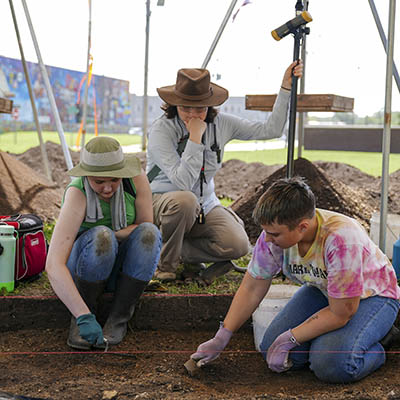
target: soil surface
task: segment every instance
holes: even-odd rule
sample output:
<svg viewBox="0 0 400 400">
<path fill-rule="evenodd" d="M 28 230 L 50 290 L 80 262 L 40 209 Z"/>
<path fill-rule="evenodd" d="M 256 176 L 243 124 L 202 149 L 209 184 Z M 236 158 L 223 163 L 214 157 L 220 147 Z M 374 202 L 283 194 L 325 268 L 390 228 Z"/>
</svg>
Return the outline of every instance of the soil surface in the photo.
<svg viewBox="0 0 400 400">
<path fill-rule="evenodd" d="M 319 382 L 310 370 L 276 374 L 270 371 L 259 353 L 255 351 L 251 329 L 241 329 L 218 360 L 201 370 L 192 378 L 182 366 L 199 344 L 213 336 L 215 331 L 196 331 L 191 329 L 175 332 L 167 329 L 130 331 L 122 344 L 111 349 L 115 354 L 84 352 L 72 353 L 66 344 L 67 328 L 63 326 L 33 329 L 21 319 L 19 328 L 0 329 L 0 400 L 3 399 L 1 391 L 42 399 L 197 399 L 342 399 L 400 399 L 400 346 L 399 342 L 387 355 L 387 362 L 382 368 L 360 382 L 349 385 L 335 385 Z M 47 181 L 43 170 L 39 146 L 19 155 L 0 152 L 0 215 L 28 212 L 36 213 L 46 221 L 55 220 L 59 213 L 63 189 L 69 180 L 61 146 L 51 142 L 46 143 L 54 183 Z M 379 210 L 380 194 L 380 179 L 370 176 L 347 164 L 309 161 L 301 159 L 295 162 L 295 171 L 304 176 L 317 195 L 318 206 L 339 211 L 358 219 L 367 229 L 372 211 Z M 275 179 L 285 174 L 285 167 L 278 165 L 269 166 L 259 163 L 247 164 L 238 160 L 231 160 L 224 163 L 215 180 L 217 194 L 220 198 L 227 197 L 235 201 L 232 206 L 246 222 L 252 241 L 260 231 L 253 227 L 250 218 L 252 207 L 263 189 Z M 400 170 L 390 175 L 388 212 L 400 214 Z M 185 316 L 188 307 L 169 310 L 171 319 Z M 70 151 L 74 165 L 79 161 L 79 153 Z M 139 153 L 140 158 L 145 165 L 145 154 Z"/>
<path fill-rule="evenodd" d="M 381 369 L 359 382 L 349 385 L 321 383 L 308 368 L 300 371 L 277 374 L 270 371 L 259 353 L 255 351 L 251 332 L 239 332 L 235 334 L 225 352 L 214 362 L 198 371 L 192 378 L 182 366 L 199 344 L 212 336 L 212 332 L 199 332 L 139 331 L 129 332 L 123 343 L 110 349 L 113 353 L 105 354 L 101 352 L 72 352 L 65 343 L 67 333 L 62 330 L 31 331 L 26 330 L 0 336 L 1 367 L 0 386 L 4 392 L 44 399 L 119 399 L 186 399 L 190 400 L 229 399 L 355 399 L 360 400 L 381 399 L 400 399 L 400 390 L 398 383 L 400 367 L 399 348 L 393 348 L 392 352 L 387 354 L 387 362 Z"/>
<path fill-rule="evenodd" d="M 59 186 L 48 181 L 46 177 L 37 172 L 8 153 L 0 152 L 0 215 L 11 215 L 19 213 L 34 213 L 46 220 L 52 220 L 56 219 L 60 211 L 62 191 Z"/>
</svg>

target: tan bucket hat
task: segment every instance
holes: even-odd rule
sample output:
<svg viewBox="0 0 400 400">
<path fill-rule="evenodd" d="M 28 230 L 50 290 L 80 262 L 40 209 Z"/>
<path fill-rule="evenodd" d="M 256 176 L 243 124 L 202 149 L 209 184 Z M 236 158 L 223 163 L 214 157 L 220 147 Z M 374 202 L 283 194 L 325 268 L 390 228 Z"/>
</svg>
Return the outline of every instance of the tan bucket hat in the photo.
<svg viewBox="0 0 400 400">
<path fill-rule="evenodd" d="M 229 93 L 225 88 L 210 82 L 210 74 L 208 70 L 199 68 L 193 69 L 186 68 L 184 69 L 180 69 L 177 74 L 176 84 L 162 87 L 156 89 L 159 95 L 167 104 L 175 106 L 191 106 L 195 107 L 214 106 L 220 105 L 227 100 Z"/>
<path fill-rule="evenodd" d="M 84 176 L 96 176 L 122 178 L 134 177 L 141 174 L 141 164 L 139 159 L 133 154 L 124 154 L 121 146 L 119 142 L 113 138 L 102 136 L 96 137 L 87 142 L 80 155 L 80 163 L 68 171 L 68 175 L 77 177 Z"/>
</svg>

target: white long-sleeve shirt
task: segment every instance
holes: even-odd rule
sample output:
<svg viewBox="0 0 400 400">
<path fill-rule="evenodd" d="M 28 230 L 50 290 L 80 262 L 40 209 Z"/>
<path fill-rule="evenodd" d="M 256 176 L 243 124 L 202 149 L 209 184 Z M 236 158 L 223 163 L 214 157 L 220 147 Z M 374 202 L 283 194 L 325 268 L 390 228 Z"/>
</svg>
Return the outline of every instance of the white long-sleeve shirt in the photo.
<svg viewBox="0 0 400 400">
<path fill-rule="evenodd" d="M 214 140 L 213 124 L 208 124 L 201 145 L 188 140 L 185 149 L 180 158 L 177 152 L 179 140 L 188 134 L 184 124 L 178 117 L 169 119 L 164 115 L 154 121 L 149 132 L 147 155 L 147 171 L 148 173 L 156 164 L 161 170 L 151 183 L 152 193 L 162 193 L 181 190 L 193 192 L 200 199 L 200 173 L 203 163 L 203 154 L 205 163 L 204 170 L 206 181 L 203 185 L 203 204 L 205 215 L 220 203 L 214 191 L 214 176 L 221 167 L 224 151 L 224 146 L 233 139 L 246 140 L 261 140 L 281 137 L 287 120 L 290 91 L 281 88 L 271 113 L 267 121 L 250 121 L 230 114 L 220 113 L 213 119 L 216 129 L 216 141 L 221 151 L 221 162 L 218 163 L 216 152 L 211 150 Z"/>
</svg>

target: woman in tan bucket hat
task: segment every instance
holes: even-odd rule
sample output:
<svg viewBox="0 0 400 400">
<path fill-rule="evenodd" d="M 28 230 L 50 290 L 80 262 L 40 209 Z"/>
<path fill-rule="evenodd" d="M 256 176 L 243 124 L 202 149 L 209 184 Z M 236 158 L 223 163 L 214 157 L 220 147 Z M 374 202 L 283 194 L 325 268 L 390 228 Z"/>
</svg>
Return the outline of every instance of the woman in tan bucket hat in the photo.
<svg viewBox="0 0 400 400">
<path fill-rule="evenodd" d="M 69 171 L 69 175 L 76 177 L 66 188 L 62 208 L 51 241 L 47 259 L 46 268 L 50 282 L 57 295 L 64 303 L 72 314 L 69 336 L 67 342 L 70 347 L 85 350 L 95 347 L 104 347 L 106 341 L 110 344 L 118 344 L 127 332 L 127 323 L 132 317 L 136 304 L 155 271 L 159 258 L 161 246 L 161 234 L 153 222 L 151 191 L 147 178 L 141 167 L 140 160 L 134 155 L 124 155 L 120 144 L 113 138 L 100 136 L 90 140 L 81 152 L 80 163 Z M 96 318 L 97 304 L 100 295 L 105 291 L 114 291 L 114 296 L 110 313 L 103 328 L 99 324 Z"/>
<path fill-rule="evenodd" d="M 285 71 L 282 84 L 272 113 L 266 122 L 244 120 L 236 116 L 220 113 L 215 107 L 224 103 L 228 97 L 228 91 L 222 87 L 210 82 L 210 72 L 205 69 L 190 68 L 178 70 L 176 84 L 156 89 L 164 103 L 162 107 L 164 114 L 153 123 L 149 132 L 147 155 L 147 172 L 153 194 L 154 222 L 161 229 L 163 244 L 155 277 L 161 280 L 175 280 L 178 265 L 184 263 L 183 277 L 193 276 L 206 284 L 235 267 L 232 261 L 248 253 L 249 249 L 248 238 L 241 220 L 233 211 L 221 205 L 214 191 L 214 175 L 221 168 L 225 144 L 234 139 L 247 140 L 255 140 L 276 138 L 281 136 L 287 119 L 292 73 L 296 76 L 302 76 L 302 61 L 292 63 Z M 206 269 L 203 263 L 214 263 Z"/>
</svg>

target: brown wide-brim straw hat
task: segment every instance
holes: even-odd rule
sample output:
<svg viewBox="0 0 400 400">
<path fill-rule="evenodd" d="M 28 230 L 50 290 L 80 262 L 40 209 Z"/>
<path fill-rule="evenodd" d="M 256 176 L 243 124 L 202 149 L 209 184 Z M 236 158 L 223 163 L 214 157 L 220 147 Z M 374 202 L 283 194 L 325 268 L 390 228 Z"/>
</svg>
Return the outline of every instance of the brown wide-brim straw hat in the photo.
<svg viewBox="0 0 400 400">
<path fill-rule="evenodd" d="M 175 106 L 191 106 L 195 107 L 214 106 L 220 105 L 226 101 L 229 95 L 228 90 L 214 83 L 210 82 L 210 74 L 207 69 L 195 68 L 185 68 L 178 71 L 176 80 L 176 84 L 162 87 L 157 89 L 157 91 L 161 99 L 167 104 Z"/>
<path fill-rule="evenodd" d="M 141 174 L 141 162 L 134 154 L 124 154 L 121 146 L 119 142 L 113 138 L 104 136 L 102 137 L 96 137 L 87 142 L 80 154 L 80 163 L 68 171 L 68 175 L 77 177 L 86 176 L 95 176 L 106 177 L 125 178 L 134 177 Z"/>
</svg>

